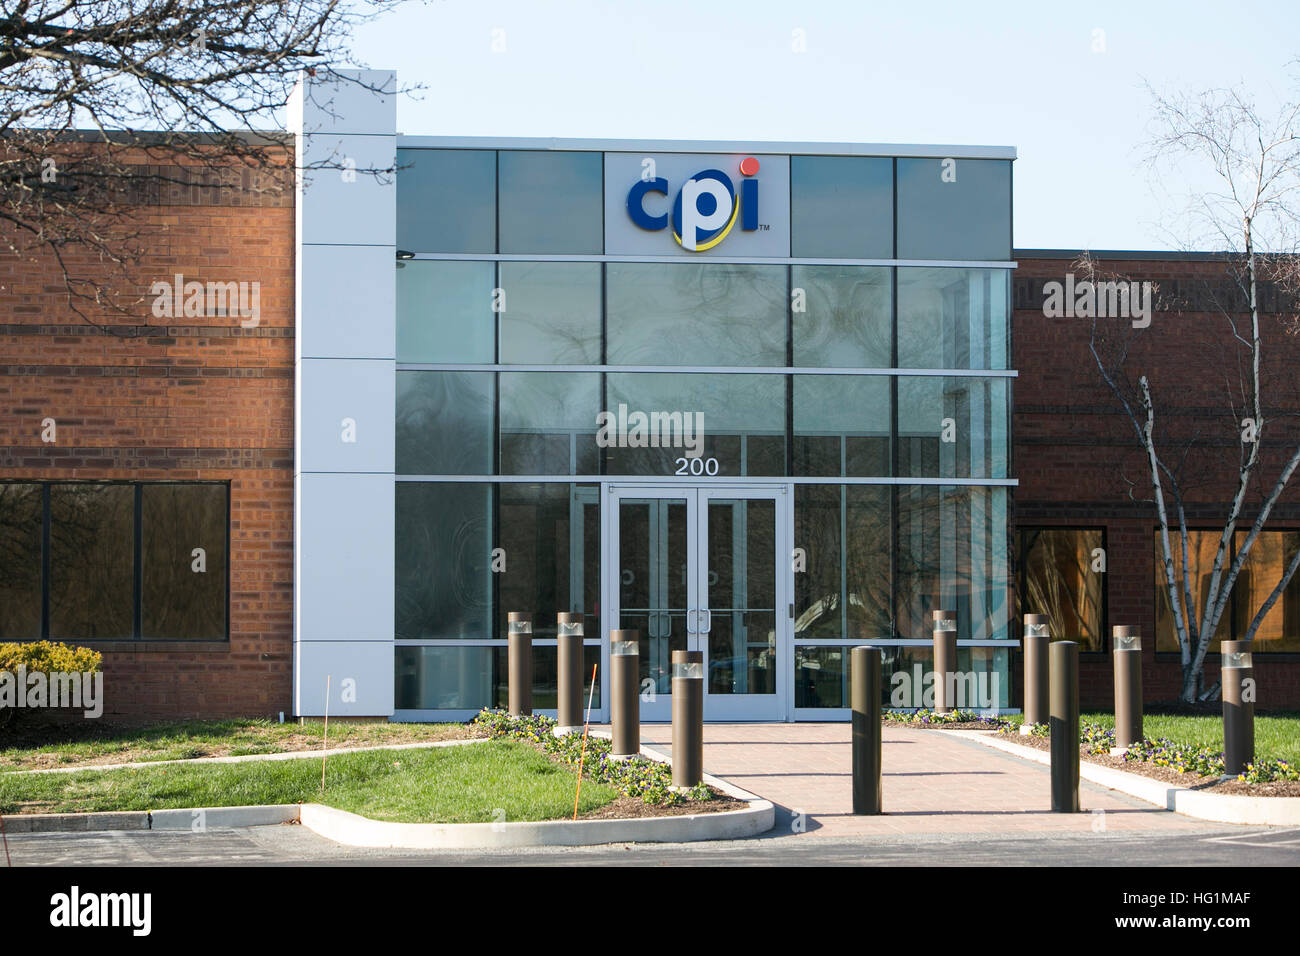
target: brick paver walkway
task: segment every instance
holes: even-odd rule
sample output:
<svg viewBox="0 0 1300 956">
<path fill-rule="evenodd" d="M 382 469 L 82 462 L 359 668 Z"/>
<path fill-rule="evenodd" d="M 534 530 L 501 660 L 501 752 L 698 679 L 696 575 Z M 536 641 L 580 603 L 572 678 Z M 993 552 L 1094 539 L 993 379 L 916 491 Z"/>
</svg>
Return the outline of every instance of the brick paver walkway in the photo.
<svg viewBox="0 0 1300 956">
<path fill-rule="evenodd" d="M 808 834 L 839 836 L 899 833 L 970 833 L 1013 834 L 1028 831 L 1081 832 L 1151 830 L 1198 830 L 1223 827 L 1176 814 L 1086 781 L 1080 784 L 1081 814 L 1051 813 L 1049 769 L 941 731 L 886 726 L 883 730 L 882 816 L 852 815 L 850 728 L 848 723 L 795 723 L 791 724 L 705 724 L 704 770 L 757 794 L 796 814 L 801 813 Z M 642 725 L 642 743 L 666 753 L 671 751 L 671 725 L 662 724 Z"/>
</svg>

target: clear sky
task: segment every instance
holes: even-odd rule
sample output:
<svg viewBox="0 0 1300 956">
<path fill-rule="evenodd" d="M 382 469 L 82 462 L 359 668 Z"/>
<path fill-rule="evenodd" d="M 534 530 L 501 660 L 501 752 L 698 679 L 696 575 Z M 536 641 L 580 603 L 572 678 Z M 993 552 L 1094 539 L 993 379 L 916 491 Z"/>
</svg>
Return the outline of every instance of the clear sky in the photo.
<svg viewBox="0 0 1300 956">
<path fill-rule="evenodd" d="M 409 4 L 360 29 L 355 49 L 361 64 L 398 70 L 399 83 L 424 85 L 418 99 L 403 97 L 398 106 L 398 131 L 413 134 L 978 144 L 1014 146 L 1020 155 L 1015 168 L 1015 243 L 1019 248 L 1168 249 L 1190 245 L 1179 219 L 1187 184 L 1205 181 L 1192 170 L 1154 177 L 1142 161 L 1151 111 L 1143 80 L 1164 91 L 1242 84 L 1267 109 L 1300 94 L 1300 2 L 1268 2 L 980 3 L 767 0 L 429 0 Z"/>
</svg>

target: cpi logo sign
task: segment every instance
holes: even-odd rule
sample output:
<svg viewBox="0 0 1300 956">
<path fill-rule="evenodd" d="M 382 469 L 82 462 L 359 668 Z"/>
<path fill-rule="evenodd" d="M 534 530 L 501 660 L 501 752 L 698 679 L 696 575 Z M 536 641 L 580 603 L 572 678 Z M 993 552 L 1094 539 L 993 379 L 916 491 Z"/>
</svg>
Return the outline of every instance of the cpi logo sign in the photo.
<svg viewBox="0 0 1300 956">
<path fill-rule="evenodd" d="M 740 191 L 738 195 L 730 177 L 720 169 L 705 169 L 693 175 L 682 186 L 671 207 L 671 222 L 674 239 L 685 249 L 692 252 L 708 250 L 719 244 L 739 221 L 742 231 L 758 231 L 758 181 L 759 161 L 753 157 L 747 157 L 739 163 Z M 666 178 L 655 176 L 653 159 L 643 161 L 642 178 L 628 191 L 627 204 L 629 216 L 636 225 L 647 231 L 661 231 L 669 226 L 670 213 L 651 215 L 644 210 L 647 193 L 669 195 L 669 184 Z"/>
</svg>

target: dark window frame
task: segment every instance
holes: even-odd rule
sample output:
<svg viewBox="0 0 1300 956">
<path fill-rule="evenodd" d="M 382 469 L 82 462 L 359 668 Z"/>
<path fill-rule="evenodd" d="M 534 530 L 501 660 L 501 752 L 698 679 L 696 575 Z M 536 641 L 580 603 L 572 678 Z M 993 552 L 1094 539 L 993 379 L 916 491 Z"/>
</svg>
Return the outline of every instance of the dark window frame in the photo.
<svg viewBox="0 0 1300 956">
<path fill-rule="evenodd" d="M 42 492 L 41 595 L 41 635 L 28 638 L 18 637 L 7 639 L 19 643 L 53 640 L 50 633 L 51 525 L 51 490 L 56 486 L 81 485 L 104 485 L 125 486 L 133 489 L 132 596 L 132 634 L 128 637 L 66 639 L 78 645 L 126 643 L 147 644 L 169 644 L 182 643 L 186 645 L 229 643 L 231 623 L 231 483 L 227 480 L 177 480 L 165 479 L 140 481 L 125 479 L 34 479 L 4 478 L 0 483 L 38 485 Z M 163 485 L 196 486 L 219 486 L 225 489 L 225 565 L 224 636 L 220 638 L 142 638 L 143 612 L 143 491 L 145 487 Z"/>
</svg>

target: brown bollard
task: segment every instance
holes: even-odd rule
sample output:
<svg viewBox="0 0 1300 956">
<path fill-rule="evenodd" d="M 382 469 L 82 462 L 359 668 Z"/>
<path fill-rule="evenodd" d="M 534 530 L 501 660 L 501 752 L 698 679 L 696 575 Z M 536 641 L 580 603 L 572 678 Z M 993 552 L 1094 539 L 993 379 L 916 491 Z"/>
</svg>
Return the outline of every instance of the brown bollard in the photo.
<svg viewBox="0 0 1300 956">
<path fill-rule="evenodd" d="M 1071 641 L 1057 641 L 1050 644 L 1050 748 L 1051 808 L 1053 812 L 1080 812 L 1079 791 L 1080 745 L 1078 674 L 1079 644 Z"/>
<path fill-rule="evenodd" d="M 1143 740 L 1141 657 L 1142 651 L 1140 628 L 1136 626 L 1113 626 L 1112 632 L 1113 683 L 1115 722 L 1115 747 L 1111 749 L 1112 754 L 1119 754 Z"/>
<path fill-rule="evenodd" d="M 1049 714 L 1049 685 L 1048 648 L 1051 641 L 1047 614 L 1026 614 L 1023 619 L 1024 697 L 1023 721 L 1020 733 L 1027 735 L 1033 725 L 1047 723 Z"/>
<path fill-rule="evenodd" d="M 1251 641 L 1222 641 L 1221 646 L 1221 679 L 1224 728 L 1224 776 L 1234 776 L 1243 773 L 1255 758 L 1254 723 L 1255 689 Z"/>
<path fill-rule="evenodd" d="M 703 774 L 702 746 L 703 742 L 703 652 L 681 650 L 672 652 L 671 664 L 672 668 L 671 688 L 672 696 L 672 786 L 676 788 L 690 788 L 701 782 Z"/>
<path fill-rule="evenodd" d="M 584 621 L 582 612 L 558 612 L 557 617 L 557 724 L 553 730 L 556 737 L 581 732 L 583 724 L 584 645 Z"/>
<path fill-rule="evenodd" d="M 933 687 L 936 713 L 948 713 L 955 709 L 957 654 L 957 624 L 955 611 L 936 610 L 932 612 L 933 624 Z"/>
<path fill-rule="evenodd" d="M 508 612 L 508 709 L 511 716 L 532 716 L 532 688 L 533 678 L 532 655 L 532 614 L 527 612 Z"/>
<path fill-rule="evenodd" d="M 610 630 L 611 739 L 611 758 L 625 758 L 639 754 L 639 632 L 634 630 Z"/>
<path fill-rule="evenodd" d="M 882 653 L 879 647 L 869 646 L 852 647 L 850 658 L 851 699 L 852 715 L 852 767 L 853 813 L 857 815 L 874 815 L 882 813 L 882 730 L 881 719 Z"/>
</svg>

